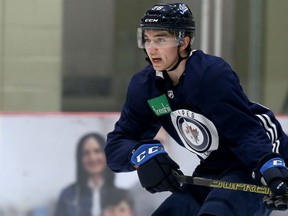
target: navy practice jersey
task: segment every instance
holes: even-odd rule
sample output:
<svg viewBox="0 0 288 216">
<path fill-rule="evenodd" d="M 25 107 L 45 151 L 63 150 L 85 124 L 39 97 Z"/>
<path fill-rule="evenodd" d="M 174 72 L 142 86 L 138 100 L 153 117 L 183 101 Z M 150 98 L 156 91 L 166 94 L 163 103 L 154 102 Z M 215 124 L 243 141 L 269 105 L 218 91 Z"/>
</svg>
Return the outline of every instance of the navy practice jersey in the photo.
<svg viewBox="0 0 288 216">
<path fill-rule="evenodd" d="M 166 72 L 155 71 L 151 65 L 148 66 L 134 76 L 130 82 L 124 106 L 120 118 L 117 122 L 113 131 L 108 134 L 107 143 L 105 150 L 108 164 L 111 169 L 117 172 L 123 172 L 135 170 L 130 163 L 129 154 L 135 145 L 141 140 L 153 138 L 162 126 L 177 143 L 198 155 L 201 160 L 198 170 L 204 172 L 220 172 L 234 165 L 237 166 L 242 165 L 251 170 L 255 167 L 261 157 L 272 151 L 282 154 L 284 158 L 288 159 L 288 139 L 272 112 L 259 104 L 250 102 L 243 91 L 238 78 L 229 65 L 221 58 L 205 54 L 201 51 L 194 51 L 187 61 L 185 69 L 177 85 L 173 86 Z"/>
</svg>

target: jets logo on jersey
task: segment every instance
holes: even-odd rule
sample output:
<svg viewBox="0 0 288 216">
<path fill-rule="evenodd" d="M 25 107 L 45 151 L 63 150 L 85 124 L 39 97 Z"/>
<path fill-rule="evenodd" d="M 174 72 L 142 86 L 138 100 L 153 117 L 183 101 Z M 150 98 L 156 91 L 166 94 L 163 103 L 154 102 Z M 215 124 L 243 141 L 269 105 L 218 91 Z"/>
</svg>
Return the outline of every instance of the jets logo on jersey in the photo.
<svg viewBox="0 0 288 216">
<path fill-rule="evenodd" d="M 188 110 L 180 109 L 182 110 L 177 110 L 170 113 L 171 119 L 174 126 L 181 140 L 186 148 L 192 152 L 198 155 L 204 159 L 208 157 L 211 152 L 218 149 L 219 141 L 218 133 L 216 128 L 212 122 L 204 116 L 200 114 Z"/>
</svg>

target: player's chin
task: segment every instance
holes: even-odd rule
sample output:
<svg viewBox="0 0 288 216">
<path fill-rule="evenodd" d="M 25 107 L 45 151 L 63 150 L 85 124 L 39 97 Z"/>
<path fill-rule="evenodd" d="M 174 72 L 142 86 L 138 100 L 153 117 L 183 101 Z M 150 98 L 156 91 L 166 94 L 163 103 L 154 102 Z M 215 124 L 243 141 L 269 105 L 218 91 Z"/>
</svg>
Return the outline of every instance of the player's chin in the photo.
<svg viewBox="0 0 288 216">
<path fill-rule="evenodd" d="M 157 71 L 164 71 L 166 68 L 162 66 L 157 64 L 153 64 L 153 68 Z"/>
</svg>

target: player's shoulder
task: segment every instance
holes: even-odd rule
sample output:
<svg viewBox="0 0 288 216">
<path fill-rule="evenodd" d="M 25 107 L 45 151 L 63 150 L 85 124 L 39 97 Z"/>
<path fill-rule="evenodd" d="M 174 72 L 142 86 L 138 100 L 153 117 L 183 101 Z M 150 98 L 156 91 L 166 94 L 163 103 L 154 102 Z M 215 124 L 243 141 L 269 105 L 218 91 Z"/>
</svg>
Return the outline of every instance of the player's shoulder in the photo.
<svg viewBox="0 0 288 216">
<path fill-rule="evenodd" d="M 151 65 L 148 65 L 140 71 L 133 75 L 133 76 L 130 81 L 128 88 L 128 92 L 130 95 L 134 95 L 135 97 L 143 95 L 141 96 L 143 96 L 148 94 L 148 92 L 152 91 L 155 83 L 156 78 L 157 79 L 155 70 L 153 68 Z"/>
<path fill-rule="evenodd" d="M 218 79 L 224 74 L 228 75 L 229 74 L 233 76 L 233 71 L 229 64 L 222 58 L 214 55 L 207 54 L 200 50 L 195 50 L 190 57 L 187 62 L 187 67 L 193 72 L 189 74 L 192 76 L 197 76 L 198 74 L 198 79 L 213 80 Z"/>
<path fill-rule="evenodd" d="M 193 50 L 191 53 L 190 57 L 193 57 L 194 61 L 197 61 L 203 64 L 204 63 L 209 64 L 217 62 L 221 62 L 225 60 L 224 59 L 220 57 L 214 55 L 208 54 L 201 50 Z"/>
<path fill-rule="evenodd" d="M 136 85 L 134 86 L 144 85 L 151 82 L 155 76 L 155 71 L 152 66 L 153 65 L 149 65 L 147 66 L 132 76 L 130 83 L 130 85 Z"/>
<path fill-rule="evenodd" d="M 208 70 L 212 68 L 215 69 L 217 68 L 228 67 L 230 68 L 229 64 L 222 58 L 220 57 L 204 53 L 202 50 L 196 50 L 192 51 L 191 55 L 189 58 L 187 63 L 191 65 L 194 65 L 194 67 L 198 67 L 200 69 L 204 71 Z"/>
</svg>

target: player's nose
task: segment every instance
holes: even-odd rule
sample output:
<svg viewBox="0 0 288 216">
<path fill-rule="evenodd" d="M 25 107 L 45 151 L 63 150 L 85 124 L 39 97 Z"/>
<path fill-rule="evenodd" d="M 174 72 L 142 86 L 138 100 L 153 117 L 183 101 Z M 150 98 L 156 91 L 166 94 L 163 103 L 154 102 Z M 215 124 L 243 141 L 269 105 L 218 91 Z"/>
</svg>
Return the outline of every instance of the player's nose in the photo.
<svg viewBox="0 0 288 216">
<path fill-rule="evenodd" d="M 147 49 L 145 50 L 154 51 L 158 50 L 158 48 L 155 44 L 154 42 L 150 42 L 149 44 L 146 44 L 145 48 Z"/>
</svg>

